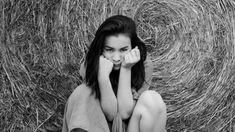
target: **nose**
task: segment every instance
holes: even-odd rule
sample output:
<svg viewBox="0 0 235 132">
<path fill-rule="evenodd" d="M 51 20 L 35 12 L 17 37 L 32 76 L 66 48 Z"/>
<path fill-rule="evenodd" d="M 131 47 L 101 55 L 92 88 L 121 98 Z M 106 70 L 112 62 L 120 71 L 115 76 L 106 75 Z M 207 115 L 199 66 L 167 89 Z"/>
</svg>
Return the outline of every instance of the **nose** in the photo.
<svg viewBox="0 0 235 132">
<path fill-rule="evenodd" d="M 121 61 L 122 57 L 121 53 L 114 53 L 113 57 L 113 61 L 116 62 L 117 62 Z"/>
</svg>

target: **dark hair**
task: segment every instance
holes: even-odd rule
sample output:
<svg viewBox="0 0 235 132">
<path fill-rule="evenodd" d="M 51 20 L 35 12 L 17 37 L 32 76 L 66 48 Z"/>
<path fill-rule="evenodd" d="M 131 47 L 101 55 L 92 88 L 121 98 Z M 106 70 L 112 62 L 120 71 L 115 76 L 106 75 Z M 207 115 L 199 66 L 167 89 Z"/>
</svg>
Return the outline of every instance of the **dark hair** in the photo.
<svg viewBox="0 0 235 132">
<path fill-rule="evenodd" d="M 132 68 L 131 75 L 132 79 L 131 80 L 131 87 L 135 88 L 136 90 L 140 89 L 143 84 L 145 77 L 144 62 L 146 58 L 146 49 L 145 45 L 138 37 L 136 31 L 136 26 L 134 21 L 130 18 L 125 16 L 120 15 L 116 15 L 106 19 L 99 27 L 91 44 L 88 51 L 85 62 L 86 69 L 85 80 L 87 85 L 92 88 L 92 93 L 96 92 L 96 97 L 100 99 L 100 92 L 98 82 L 99 57 L 102 55 L 104 47 L 105 38 L 108 36 L 115 35 L 122 33 L 127 35 L 130 37 L 131 41 L 132 48 L 136 47 L 137 45 L 140 51 L 141 57 L 141 58 L 139 62 L 135 64 Z M 116 88 L 117 90 L 119 72 L 117 72 L 113 70 L 110 75 L 110 78 L 112 86 L 116 94 Z"/>
</svg>

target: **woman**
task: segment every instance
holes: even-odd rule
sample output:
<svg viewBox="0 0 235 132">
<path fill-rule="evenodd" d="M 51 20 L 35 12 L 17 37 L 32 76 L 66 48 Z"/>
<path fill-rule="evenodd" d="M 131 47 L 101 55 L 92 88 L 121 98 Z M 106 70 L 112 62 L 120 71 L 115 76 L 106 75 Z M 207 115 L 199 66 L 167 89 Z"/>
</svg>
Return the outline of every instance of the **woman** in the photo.
<svg viewBox="0 0 235 132">
<path fill-rule="evenodd" d="M 146 52 L 145 44 L 138 38 L 134 21 L 128 17 L 120 15 L 116 15 L 105 20 L 98 29 L 95 35 L 95 37 L 90 46 L 86 57 L 85 64 L 81 66 L 80 74 L 84 77 L 85 82 L 76 88 L 69 98 L 66 105 L 63 124 L 63 132 L 71 131 L 75 132 L 125 132 L 123 131 L 132 132 L 165 132 L 166 116 L 166 107 L 160 95 L 156 92 L 152 90 L 148 90 L 151 79 L 151 75 L 153 71 L 153 65 Z"/>
</svg>

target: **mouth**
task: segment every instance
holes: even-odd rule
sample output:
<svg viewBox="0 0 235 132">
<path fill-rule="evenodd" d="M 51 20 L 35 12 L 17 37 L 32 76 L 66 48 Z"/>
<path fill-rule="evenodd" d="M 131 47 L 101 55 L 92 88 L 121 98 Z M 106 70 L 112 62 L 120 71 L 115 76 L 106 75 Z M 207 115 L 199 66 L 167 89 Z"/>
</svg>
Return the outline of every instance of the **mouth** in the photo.
<svg viewBox="0 0 235 132">
<path fill-rule="evenodd" d="M 113 68 L 116 70 L 120 68 L 121 64 L 114 64 Z"/>
<path fill-rule="evenodd" d="M 121 64 L 122 63 L 115 64 L 114 62 L 114 66 L 120 66 Z"/>
</svg>

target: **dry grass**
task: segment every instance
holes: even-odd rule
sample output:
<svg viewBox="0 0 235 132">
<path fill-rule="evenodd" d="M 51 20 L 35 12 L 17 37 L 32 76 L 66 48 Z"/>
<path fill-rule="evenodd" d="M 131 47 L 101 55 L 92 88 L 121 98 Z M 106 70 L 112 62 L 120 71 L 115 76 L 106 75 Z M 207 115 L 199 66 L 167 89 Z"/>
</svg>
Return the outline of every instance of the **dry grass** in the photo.
<svg viewBox="0 0 235 132">
<path fill-rule="evenodd" d="M 62 120 L 64 105 L 68 97 L 76 86 L 81 83 L 81 78 L 78 71 L 90 43 L 94 37 L 94 34 L 99 25 L 108 17 L 117 14 L 122 14 L 130 16 L 136 21 L 138 28 L 138 33 L 142 40 L 146 42 L 148 50 L 153 60 L 155 65 L 153 82 L 151 88 L 157 90 L 163 97 L 167 105 L 168 111 L 168 117 L 167 128 L 169 132 L 186 131 L 232 132 L 235 131 L 235 31 L 235 0 L 229 0 L 112 0 L 18 0 L 0 0 L 0 98 L 0 131 L 33 131 L 60 130 L 62 124 Z"/>
</svg>

